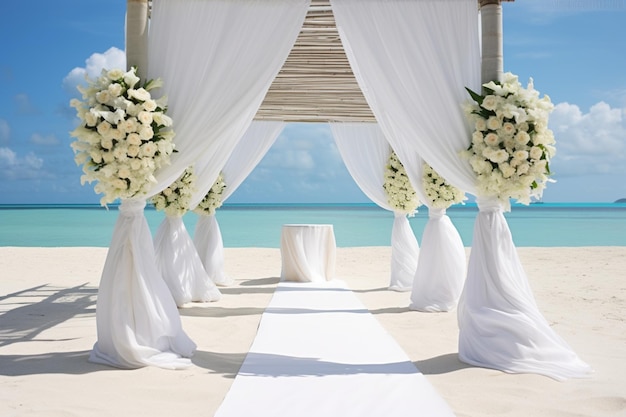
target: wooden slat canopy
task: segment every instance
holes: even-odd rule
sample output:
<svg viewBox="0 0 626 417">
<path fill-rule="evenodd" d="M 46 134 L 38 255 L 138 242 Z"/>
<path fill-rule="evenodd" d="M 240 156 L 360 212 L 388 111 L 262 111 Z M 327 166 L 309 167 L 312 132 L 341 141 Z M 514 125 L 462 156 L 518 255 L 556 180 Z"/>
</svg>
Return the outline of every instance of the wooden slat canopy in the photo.
<svg viewBox="0 0 626 417">
<path fill-rule="evenodd" d="M 359 121 L 374 122 L 375 119 L 365 99 L 351 69 L 338 33 L 329 0 L 312 0 L 302 28 L 292 50 L 275 80 L 272 84 L 255 118 L 259 120 L 279 120 L 289 122 Z"/>
</svg>

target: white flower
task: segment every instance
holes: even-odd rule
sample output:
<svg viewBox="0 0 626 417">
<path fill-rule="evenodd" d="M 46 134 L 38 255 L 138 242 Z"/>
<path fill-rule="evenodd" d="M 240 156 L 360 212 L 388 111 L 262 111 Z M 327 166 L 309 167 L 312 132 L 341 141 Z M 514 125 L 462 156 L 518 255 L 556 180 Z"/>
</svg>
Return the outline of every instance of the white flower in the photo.
<svg viewBox="0 0 626 417">
<path fill-rule="evenodd" d="M 468 160 L 476 175 L 476 184 L 480 195 L 496 197 L 507 207 L 511 197 L 527 205 L 531 197 L 539 198 L 549 179 L 549 159 L 555 153 L 553 132 L 548 128 L 548 116 L 553 107 L 548 96 L 540 98 L 530 79 L 527 88 L 523 88 L 515 75 L 508 73 L 503 76 L 503 82 L 490 82 L 483 85 L 486 92 L 482 97 L 470 91 L 476 102 L 466 112 L 468 119 L 475 127 L 468 150 L 461 151 L 461 156 Z M 484 138 L 482 142 L 478 140 L 480 136 Z"/>
<path fill-rule="evenodd" d="M 150 99 L 150 93 L 146 90 L 144 88 L 140 88 L 138 89 L 129 89 L 128 92 L 129 97 L 136 99 L 142 102 L 143 102 Z"/>
<path fill-rule="evenodd" d="M 174 149 L 174 132 L 167 128 L 172 124 L 171 119 L 163 114 L 166 110 L 166 97 L 152 98 L 148 90 L 160 84 L 159 79 L 142 88 L 135 68 L 126 72 L 119 70 L 103 70 L 100 77 L 94 80 L 87 79 L 88 83 L 87 87 L 79 87 L 83 100 L 72 99 L 70 103 L 75 109 L 81 123 L 70 135 L 77 139 L 70 144 L 75 153 L 75 160 L 78 165 L 82 165 L 81 183 L 95 183 L 94 192 L 105 195 L 101 198 L 101 204 L 108 204 L 119 198 L 130 198 L 148 193 L 152 184 L 156 182 L 154 175 L 155 170 L 164 165 L 169 164 L 169 158 Z M 153 112 L 157 111 L 157 102 L 159 115 L 154 117 Z M 140 121 L 136 118 L 141 113 Z"/>
<path fill-rule="evenodd" d="M 167 215 L 172 216 L 181 216 L 190 209 L 191 198 L 194 191 L 194 186 L 196 178 L 193 172 L 193 167 L 188 167 L 175 182 L 151 199 L 157 210 L 164 210 Z"/>
<path fill-rule="evenodd" d="M 397 212 L 412 216 L 415 212 L 420 203 L 417 195 L 410 182 L 403 166 L 393 150 L 390 155 L 388 164 L 385 173 L 385 181 L 383 187 L 387 195 L 389 205 Z"/>
<path fill-rule="evenodd" d="M 149 111 L 141 111 L 137 116 L 137 118 L 142 124 L 147 125 L 151 125 L 151 124 L 153 120 L 153 114 Z"/>
<path fill-rule="evenodd" d="M 423 174 L 422 179 L 424 190 L 434 208 L 447 208 L 453 204 L 462 203 L 466 198 L 464 193 L 459 189 L 447 183 L 444 178 L 439 175 L 429 164 L 423 164 Z"/>
</svg>

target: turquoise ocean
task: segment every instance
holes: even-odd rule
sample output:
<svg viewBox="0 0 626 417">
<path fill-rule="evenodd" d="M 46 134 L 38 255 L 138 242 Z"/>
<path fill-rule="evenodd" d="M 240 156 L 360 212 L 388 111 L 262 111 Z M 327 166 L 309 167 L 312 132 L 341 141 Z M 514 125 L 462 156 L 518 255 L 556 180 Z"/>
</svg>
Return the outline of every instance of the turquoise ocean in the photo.
<svg viewBox="0 0 626 417">
<path fill-rule="evenodd" d="M 226 204 L 216 212 L 225 247 L 254 247 L 279 248 L 281 225 L 291 223 L 333 224 L 337 247 L 389 246 L 393 219 L 393 214 L 372 204 L 319 204 L 311 205 L 289 204 Z M 516 246 L 558 247 L 597 246 L 626 246 L 626 204 L 616 203 L 599 204 L 539 203 L 528 206 L 514 205 L 511 212 L 505 213 Z M 97 205 L 0 205 L 0 246 L 39 247 L 108 247 L 118 215 L 117 206 L 106 208 Z M 452 206 L 447 212 L 460 234 L 465 246 L 471 246 L 474 223 L 478 210 L 474 204 Z M 428 212 L 425 207 L 409 220 L 419 243 L 428 218 Z M 144 213 L 154 235 L 165 215 L 148 206 Z M 198 217 L 193 212 L 184 216 L 185 225 L 192 237 Z"/>
</svg>

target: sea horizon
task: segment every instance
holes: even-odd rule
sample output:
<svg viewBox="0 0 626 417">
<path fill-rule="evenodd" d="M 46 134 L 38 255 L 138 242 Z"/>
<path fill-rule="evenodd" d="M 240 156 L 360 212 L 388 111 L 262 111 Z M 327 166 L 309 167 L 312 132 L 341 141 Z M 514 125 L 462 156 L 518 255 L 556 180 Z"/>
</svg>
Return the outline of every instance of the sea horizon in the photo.
<svg viewBox="0 0 626 417">
<path fill-rule="evenodd" d="M 372 203 L 227 203 L 216 212 L 225 247 L 261 247 L 278 248 L 280 244 L 280 230 L 283 223 L 318 223 L 333 224 L 338 247 L 389 246 L 394 214 Z M 559 246 L 626 246 L 626 203 L 555 203 L 538 202 L 528 205 L 512 204 L 512 210 L 505 213 L 516 246 L 554 247 Z M 111 204 L 106 208 L 96 203 L 41 203 L 37 204 L 0 204 L 0 246 L 39 246 L 46 247 L 85 246 L 108 247 L 118 214 L 119 204 Z M 478 209 L 474 202 L 452 206 L 446 212 L 459 232 L 465 246 L 471 246 L 474 223 Z M 428 209 L 423 205 L 414 217 L 409 217 L 409 221 L 418 241 L 428 220 Z M 145 216 L 153 235 L 165 216 L 148 204 L 145 210 Z M 193 236 L 198 216 L 192 211 L 183 217 L 188 233 Z"/>
</svg>

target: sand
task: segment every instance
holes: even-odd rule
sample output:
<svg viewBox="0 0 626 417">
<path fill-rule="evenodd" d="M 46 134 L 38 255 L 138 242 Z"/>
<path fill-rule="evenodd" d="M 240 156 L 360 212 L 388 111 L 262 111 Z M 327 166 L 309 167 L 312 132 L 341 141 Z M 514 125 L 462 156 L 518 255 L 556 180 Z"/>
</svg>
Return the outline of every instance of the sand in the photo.
<svg viewBox="0 0 626 417">
<path fill-rule="evenodd" d="M 212 416 L 224 398 L 252 341 L 263 310 L 270 300 L 280 272 L 280 251 L 276 249 L 246 248 L 225 250 L 226 272 L 237 281 L 235 286 L 223 289 L 223 300 L 208 304 L 193 304 L 180 310 L 184 329 L 199 346 L 191 369 L 175 371 L 149 367 L 133 370 L 120 370 L 90 363 L 86 360 L 96 338 L 95 307 L 98 285 L 107 248 L 24 248 L 0 247 L 0 416 Z M 517 248 L 542 313 L 553 327 L 596 372 L 591 378 L 560 382 L 538 375 L 515 375 L 465 365 L 457 360 L 458 331 L 456 313 L 421 313 L 408 310 L 409 294 L 387 291 L 391 250 L 387 247 L 338 248 L 336 267 L 337 278 L 344 280 L 406 352 L 458 416 L 551 416 L 626 416 L 626 247 L 536 248 Z"/>
</svg>

